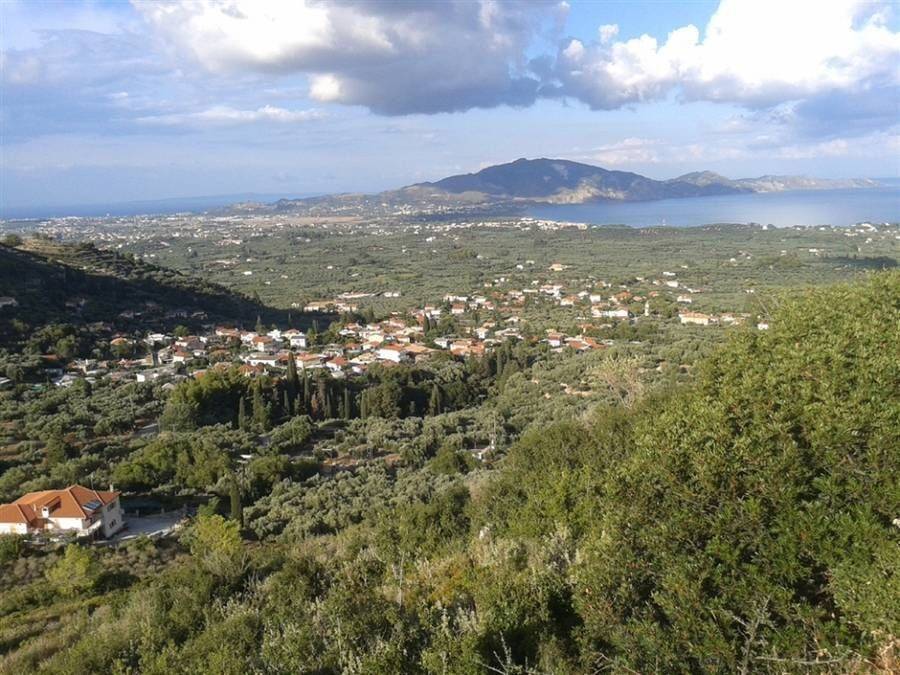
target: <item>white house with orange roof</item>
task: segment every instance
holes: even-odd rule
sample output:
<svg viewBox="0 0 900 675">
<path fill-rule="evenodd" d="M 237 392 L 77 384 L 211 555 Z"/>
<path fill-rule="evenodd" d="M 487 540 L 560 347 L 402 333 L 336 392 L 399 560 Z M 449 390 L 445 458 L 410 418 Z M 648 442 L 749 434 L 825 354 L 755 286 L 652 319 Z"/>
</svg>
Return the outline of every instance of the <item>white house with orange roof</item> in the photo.
<svg viewBox="0 0 900 675">
<path fill-rule="evenodd" d="M 11 504 L 0 504 L 0 534 L 69 533 L 84 535 L 97 533 L 107 538 L 124 527 L 124 518 L 119 499 L 121 493 L 110 491 L 98 491 L 78 485 L 73 485 L 63 489 L 34 492 L 26 494 Z"/>
</svg>

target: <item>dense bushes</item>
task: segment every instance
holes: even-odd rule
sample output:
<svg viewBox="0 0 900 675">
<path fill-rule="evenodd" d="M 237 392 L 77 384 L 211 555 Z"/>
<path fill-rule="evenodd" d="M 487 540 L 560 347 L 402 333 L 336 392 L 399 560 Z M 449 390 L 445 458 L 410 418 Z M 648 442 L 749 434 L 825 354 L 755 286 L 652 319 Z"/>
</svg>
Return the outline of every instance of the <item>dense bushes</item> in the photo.
<svg viewBox="0 0 900 675">
<path fill-rule="evenodd" d="M 900 632 L 900 532 L 892 522 L 900 508 L 900 412 L 896 384 L 900 379 L 898 319 L 900 315 L 900 275 L 880 276 L 861 286 L 820 291 L 782 308 L 770 332 L 744 331 L 704 365 L 693 387 L 662 401 L 648 402 L 603 439 L 592 438 L 597 428 L 560 427 L 526 437 L 512 452 L 487 510 L 509 533 L 538 536 L 563 525 L 585 533 L 570 580 L 583 656 L 636 670 L 675 669 L 730 671 L 817 660 L 847 663 L 859 654 L 871 654 Z"/>
</svg>

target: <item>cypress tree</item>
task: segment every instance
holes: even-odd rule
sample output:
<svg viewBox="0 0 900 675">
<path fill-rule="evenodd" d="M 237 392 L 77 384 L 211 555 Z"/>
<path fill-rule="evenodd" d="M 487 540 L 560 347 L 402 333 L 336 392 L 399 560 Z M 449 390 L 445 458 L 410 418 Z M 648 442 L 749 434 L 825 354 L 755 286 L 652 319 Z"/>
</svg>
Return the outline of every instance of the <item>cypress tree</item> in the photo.
<svg viewBox="0 0 900 675">
<path fill-rule="evenodd" d="M 317 381 L 317 389 L 316 396 L 319 409 L 327 413 L 328 405 L 328 396 L 327 383 L 323 377 L 319 377 Z"/>
<path fill-rule="evenodd" d="M 292 400 L 296 394 L 298 389 L 299 379 L 297 371 L 296 364 L 293 352 L 290 351 L 285 380 Z"/>
<path fill-rule="evenodd" d="M 252 401 L 252 413 L 253 421 L 257 431 L 263 432 L 268 430 L 270 420 L 269 415 L 269 411 L 265 403 L 263 398 L 261 386 L 257 383 L 254 389 Z"/>
<path fill-rule="evenodd" d="M 240 490 L 236 477 L 232 473 L 230 484 L 230 499 L 231 519 L 239 523 L 240 526 L 243 527 L 243 514 Z"/>
<path fill-rule="evenodd" d="M 441 414 L 442 410 L 442 405 L 440 389 L 436 383 L 433 383 L 432 388 L 429 405 L 429 414 L 433 416 Z"/>
<path fill-rule="evenodd" d="M 334 417 L 333 395 L 329 390 L 326 394 L 325 417 L 328 419 L 333 419 Z"/>
<path fill-rule="evenodd" d="M 249 425 L 249 421 L 247 417 L 246 408 L 246 402 L 244 396 L 241 396 L 239 400 L 238 409 L 238 415 L 237 420 L 238 428 L 242 430 L 246 430 Z"/>
<path fill-rule="evenodd" d="M 304 369 L 303 380 L 303 401 L 304 409 L 308 410 L 310 405 L 311 396 L 309 386 L 309 378 L 307 374 Z"/>
<path fill-rule="evenodd" d="M 346 421 L 352 419 L 352 400 L 349 388 L 345 387 L 343 394 L 343 417 Z"/>
</svg>

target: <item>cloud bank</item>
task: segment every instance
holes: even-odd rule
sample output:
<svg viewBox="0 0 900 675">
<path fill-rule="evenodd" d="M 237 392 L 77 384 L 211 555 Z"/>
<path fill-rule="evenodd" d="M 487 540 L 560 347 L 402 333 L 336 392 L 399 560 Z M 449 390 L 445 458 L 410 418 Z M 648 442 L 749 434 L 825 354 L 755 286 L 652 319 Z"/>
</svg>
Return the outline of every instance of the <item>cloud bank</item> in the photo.
<svg viewBox="0 0 900 675">
<path fill-rule="evenodd" d="M 770 108 L 790 102 L 811 101 L 796 112 L 812 119 L 819 100 L 841 104 L 841 96 L 876 97 L 883 102 L 878 117 L 896 118 L 900 33 L 889 28 L 890 4 L 865 0 L 723 0 L 703 31 L 693 25 L 678 27 L 661 42 L 648 34 L 622 40 L 617 24 L 600 25 L 595 41 L 564 39 L 557 53 L 528 58 L 529 48 L 544 25 L 564 20 L 568 5 L 496 0 L 436 2 L 351 1 L 326 3 L 309 0 L 287 3 L 268 0 L 185 0 L 164 3 L 137 1 L 136 8 L 174 52 L 213 73 L 257 72 L 307 74 L 312 98 L 321 102 L 360 105 L 385 115 L 446 112 L 501 105 L 528 106 L 541 97 L 573 98 L 601 111 L 677 96 L 683 100 L 732 103 L 751 109 Z"/>
<path fill-rule="evenodd" d="M 399 2 L 380 0 L 334 2 L 251 0 L 235 0 L 226 3 L 191 0 L 176 2 L 136 2 L 137 10 L 177 54 L 213 73 L 230 74 L 248 71 L 275 74 L 304 73 L 310 77 L 310 94 L 316 101 L 364 106 L 384 115 L 447 112 L 502 105 L 525 106 L 534 103 L 541 83 L 527 68 L 525 52 L 543 23 L 563 14 L 566 6 L 550 2 L 500 1 Z"/>
<path fill-rule="evenodd" d="M 571 38 L 560 47 L 554 67 L 557 94 L 578 99 L 595 110 L 609 110 L 674 97 L 684 102 L 703 101 L 741 106 L 749 112 L 743 119 L 745 130 L 755 130 L 755 138 L 744 139 L 746 147 L 781 149 L 800 139 L 813 151 L 834 155 L 834 148 L 845 149 L 847 138 L 866 136 L 874 138 L 887 130 L 896 129 L 900 118 L 900 33 L 890 28 L 890 4 L 865 0 L 722 0 L 703 32 L 693 25 L 677 28 L 662 43 L 648 35 L 615 41 L 617 26 L 601 26 L 596 40 L 587 43 Z"/>
<path fill-rule="evenodd" d="M 0 57 L 3 84 L 22 97 L 35 97 L 41 86 L 69 99 L 108 94 L 107 84 L 162 79 L 167 86 L 200 89 L 205 100 L 193 101 L 192 111 L 167 111 L 172 115 L 216 107 L 246 109 L 246 105 L 209 99 L 218 90 L 268 78 L 293 83 L 301 77 L 305 96 L 315 102 L 362 106 L 380 115 L 430 114 L 502 106 L 529 106 L 544 97 L 577 100 L 596 110 L 611 110 L 669 98 L 732 104 L 755 112 L 777 110 L 783 122 L 803 126 L 811 135 L 821 135 L 835 118 L 859 133 L 894 125 L 900 112 L 900 33 L 892 27 L 891 4 L 874 0 L 723 0 L 702 30 L 694 25 L 679 26 L 661 40 L 651 36 L 624 37 L 616 23 L 598 26 L 593 40 L 562 38 L 569 5 L 551 0 L 450 0 L 444 3 L 389 0 L 172 0 L 165 2 L 133 0 L 136 16 L 118 33 L 63 30 L 39 31 L 40 47 L 2 50 Z M 277 122 L 278 115 L 266 115 L 258 102 L 251 112 Z"/>
<path fill-rule="evenodd" d="M 702 33 L 693 24 L 673 30 L 662 44 L 649 35 L 613 42 L 609 37 L 617 32 L 603 26 L 597 40 L 587 45 L 573 38 L 559 51 L 556 69 L 563 93 L 576 97 L 597 109 L 610 109 L 659 98 L 677 89 L 685 99 L 736 103 L 752 108 L 768 107 L 787 101 L 838 92 L 866 93 L 880 86 L 898 84 L 898 58 L 900 54 L 900 34 L 888 28 L 888 6 L 863 0 L 789 0 L 723 0 Z"/>
</svg>

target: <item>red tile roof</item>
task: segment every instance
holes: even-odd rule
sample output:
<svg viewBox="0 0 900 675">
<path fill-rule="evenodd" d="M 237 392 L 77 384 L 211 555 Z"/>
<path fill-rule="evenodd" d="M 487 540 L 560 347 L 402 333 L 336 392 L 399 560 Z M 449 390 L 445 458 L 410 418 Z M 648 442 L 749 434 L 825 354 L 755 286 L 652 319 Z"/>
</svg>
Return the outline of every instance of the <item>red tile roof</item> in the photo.
<svg viewBox="0 0 900 675">
<path fill-rule="evenodd" d="M 32 525 L 38 518 L 34 511 L 30 506 L 17 504 L 4 504 L 0 505 L 0 523 L 22 523 L 28 525 Z"/>
<path fill-rule="evenodd" d="M 97 501 L 102 505 L 106 505 L 118 498 L 119 492 L 101 492 L 77 485 L 73 485 L 61 490 L 51 490 L 29 493 L 21 497 L 10 506 L 18 506 L 30 508 L 36 514 L 41 512 L 44 507 L 49 507 L 50 511 L 49 516 L 56 518 L 82 518 L 89 517 L 96 509 L 86 508 L 89 503 Z"/>
</svg>

